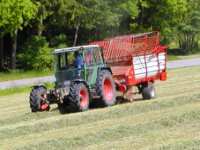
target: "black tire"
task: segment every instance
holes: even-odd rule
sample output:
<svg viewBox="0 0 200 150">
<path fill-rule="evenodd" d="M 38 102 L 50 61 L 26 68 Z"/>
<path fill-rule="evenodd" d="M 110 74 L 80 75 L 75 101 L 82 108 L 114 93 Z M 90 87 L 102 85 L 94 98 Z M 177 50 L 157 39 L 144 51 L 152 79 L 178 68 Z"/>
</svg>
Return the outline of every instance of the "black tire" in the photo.
<svg viewBox="0 0 200 150">
<path fill-rule="evenodd" d="M 43 101 L 42 98 L 43 95 L 47 94 L 47 90 L 46 87 L 42 86 L 37 86 L 33 88 L 30 94 L 30 100 L 29 100 L 31 111 L 33 112 L 42 111 L 40 110 L 42 101 Z M 50 107 L 49 105 L 47 110 L 51 109 L 50 108 Z"/>
<path fill-rule="evenodd" d="M 96 91 L 98 96 L 100 96 L 101 102 L 102 100 L 104 106 L 111 106 L 115 104 L 116 102 L 116 89 L 114 81 L 110 72 L 111 71 L 105 70 L 103 70 L 99 72 L 97 77 L 96 86 Z M 108 84 L 109 88 L 105 88 L 107 87 L 106 84 Z M 109 90 L 106 90 L 107 89 Z"/>
<path fill-rule="evenodd" d="M 70 91 L 68 99 L 70 107 L 72 107 L 70 108 L 75 110 L 73 111 L 85 111 L 89 109 L 90 97 L 89 89 L 87 87 L 84 83 L 73 83 L 70 88 Z"/>
<path fill-rule="evenodd" d="M 69 110 L 69 106 L 68 99 L 65 99 L 63 103 L 58 103 L 58 108 L 60 113 L 63 114 L 73 112 Z"/>
<path fill-rule="evenodd" d="M 142 86 L 142 96 L 144 100 L 148 100 L 152 99 L 156 97 L 155 87 L 154 87 L 153 83 L 149 83 L 147 84 Z"/>
</svg>

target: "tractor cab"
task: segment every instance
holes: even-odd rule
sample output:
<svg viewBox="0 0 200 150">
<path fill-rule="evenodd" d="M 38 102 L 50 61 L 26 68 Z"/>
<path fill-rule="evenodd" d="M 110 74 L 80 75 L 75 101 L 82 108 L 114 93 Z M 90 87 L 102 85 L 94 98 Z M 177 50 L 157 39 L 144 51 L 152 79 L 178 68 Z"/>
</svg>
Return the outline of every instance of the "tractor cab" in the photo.
<svg viewBox="0 0 200 150">
<path fill-rule="evenodd" d="M 55 73 L 56 81 L 56 86 L 58 87 L 62 87 L 70 81 L 76 80 L 77 79 L 81 79 L 85 81 L 90 85 L 94 84 L 96 82 L 96 78 L 97 72 L 98 67 L 104 65 L 101 49 L 98 45 L 89 45 L 87 46 L 71 47 L 69 48 L 57 49 L 54 51 L 55 59 L 55 65 L 56 75 Z"/>
</svg>

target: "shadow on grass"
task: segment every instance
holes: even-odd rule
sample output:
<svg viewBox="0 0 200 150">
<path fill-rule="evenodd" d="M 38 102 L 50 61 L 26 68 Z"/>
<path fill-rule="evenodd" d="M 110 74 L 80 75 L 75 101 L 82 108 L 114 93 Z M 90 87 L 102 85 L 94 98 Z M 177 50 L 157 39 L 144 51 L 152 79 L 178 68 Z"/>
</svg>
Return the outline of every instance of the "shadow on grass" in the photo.
<svg viewBox="0 0 200 150">
<path fill-rule="evenodd" d="M 60 106 L 58 104 L 58 107 L 55 107 L 49 110 L 52 112 L 58 111 L 62 114 L 66 114 L 76 113 L 80 112 L 78 111 L 77 110 L 74 106 L 70 105 Z M 127 99 L 122 96 L 118 96 L 116 99 L 116 105 L 120 105 L 134 102 L 138 102 L 144 100 L 141 98 L 137 98 L 133 100 L 131 100 Z M 98 109 L 106 108 L 106 107 L 103 102 L 99 99 L 96 99 L 92 101 L 89 107 L 89 110 L 93 110 Z"/>
</svg>

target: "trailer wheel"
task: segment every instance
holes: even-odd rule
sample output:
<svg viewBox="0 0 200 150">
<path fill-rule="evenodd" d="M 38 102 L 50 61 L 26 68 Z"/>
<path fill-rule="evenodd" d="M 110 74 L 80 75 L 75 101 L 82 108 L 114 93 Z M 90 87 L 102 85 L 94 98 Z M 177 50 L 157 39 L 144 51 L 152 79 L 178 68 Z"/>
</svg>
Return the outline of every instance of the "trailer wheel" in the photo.
<svg viewBox="0 0 200 150">
<path fill-rule="evenodd" d="M 111 106 L 115 104 L 116 102 L 116 89 L 113 78 L 112 77 L 111 73 L 107 70 L 103 70 L 99 72 L 97 79 L 96 85 L 96 89 L 98 96 L 100 96 L 102 101 L 105 106 Z"/>
<path fill-rule="evenodd" d="M 89 102 L 90 96 L 89 91 L 85 84 L 81 83 L 75 83 L 71 85 L 70 90 L 69 97 L 70 105 L 76 109 L 78 111 L 85 111 L 89 109 Z"/>
<path fill-rule="evenodd" d="M 155 92 L 155 88 L 153 84 L 154 83 L 149 83 L 142 86 L 142 93 L 143 99 L 148 100 L 155 98 L 156 94 Z"/>
<path fill-rule="evenodd" d="M 46 87 L 42 86 L 37 86 L 33 88 L 30 94 L 30 101 L 29 99 L 30 107 L 32 112 L 43 111 L 48 111 L 50 108 L 49 104 L 47 103 L 49 102 L 46 102 L 47 95 L 47 91 Z"/>
</svg>

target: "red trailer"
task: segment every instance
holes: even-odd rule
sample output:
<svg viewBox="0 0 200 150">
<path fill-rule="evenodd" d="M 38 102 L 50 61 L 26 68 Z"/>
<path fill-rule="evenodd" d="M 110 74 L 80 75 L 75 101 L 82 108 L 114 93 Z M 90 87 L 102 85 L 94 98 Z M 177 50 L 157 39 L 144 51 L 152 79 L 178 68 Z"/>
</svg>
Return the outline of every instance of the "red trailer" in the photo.
<svg viewBox="0 0 200 150">
<path fill-rule="evenodd" d="M 112 71 L 118 90 L 124 93 L 132 86 L 137 86 L 144 99 L 150 99 L 155 97 L 155 89 L 153 83 L 157 80 L 165 81 L 167 79 L 166 66 L 166 51 L 167 47 L 160 44 L 160 36 L 159 32 L 152 32 L 150 33 L 139 34 L 133 35 L 128 35 L 105 39 L 106 40 L 92 42 L 89 44 L 95 44 L 100 46 L 103 50 L 103 54 L 105 62 L 109 65 Z"/>
</svg>

